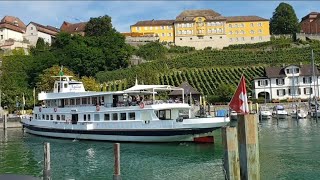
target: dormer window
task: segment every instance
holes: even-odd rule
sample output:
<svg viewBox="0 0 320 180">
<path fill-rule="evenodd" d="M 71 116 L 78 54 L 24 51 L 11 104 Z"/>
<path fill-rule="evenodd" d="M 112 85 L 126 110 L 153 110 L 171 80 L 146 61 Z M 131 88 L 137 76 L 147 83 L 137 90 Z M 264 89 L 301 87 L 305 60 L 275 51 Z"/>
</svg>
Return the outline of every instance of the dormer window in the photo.
<svg viewBox="0 0 320 180">
<path fill-rule="evenodd" d="M 289 68 L 287 69 L 286 70 L 287 75 L 288 74 L 299 73 L 300 72 L 299 68 Z"/>
</svg>

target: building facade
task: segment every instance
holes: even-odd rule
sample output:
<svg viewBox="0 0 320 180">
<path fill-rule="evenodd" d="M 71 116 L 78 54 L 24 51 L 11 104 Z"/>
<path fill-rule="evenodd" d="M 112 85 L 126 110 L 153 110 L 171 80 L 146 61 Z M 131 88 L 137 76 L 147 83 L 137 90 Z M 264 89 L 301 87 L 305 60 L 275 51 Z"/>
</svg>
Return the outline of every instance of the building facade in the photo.
<svg viewBox="0 0 320 180">
<path fill-rule="evenodd" d="M 139 33 L 146 37 L 158 37 L 160 42 L 167 42 L 171 43 L 174 42 L 174 24 L 173 26 L 174 20 L 151 20 L 149 21 L 139 21 L 135 24 L 130 27 L 131 32 L 134 33 Z"/>
<path fill-rule="evenodd" d="M 60 29 L 62 32 L 66 32 L 72 34 L 79 34 L 83 36 L 85 35 L 85 29 L 87 22 L 73 23 L 71 23 L 64 21 L 61 26 Z"/>
<path fill-rule="evenodd" d="M 319 97 L 319 83 L 320 85 L 319 75 L 320 75 L 316 66 L 314 72 L 315 75 L 313 77 L 313 67 L 310 65 L 292 65 L 285 67 L 265 67 L 265 77 L 256 78 L 253 83 L 254 87 L 253 93 L 253 97 L 257 99 L 260 98 L 266 99 L 266 101 L 276 100 L 293 99 L 291 100 L 300 99 L 309 99 L 315 96 Z"/>
<path fill-rule="evenodd" d="M 59 29 L 49 26 L 44 26 L 40 24 L 34 22 L 30 22 L 27 26 L 26 28 L 26 32 L 24 37 L 28 40 L 29 40 L 30 45 L 35 46 L 37 42 L 38 39 L 41 38 L 47 43 L 50 45 L 51 45 L 56 35 L 59 31 Z"/>
<path fill-rule="evenodd" d="M 261 42 L 270 41 L 270 34 L 269 21 L 260 17 L 256 16 L 235 16 L 231 17 L 227 17 L 226 28 L 226 32 L 229 42 L 229 44 L 241 44 L 256 43 Z"/>
<path fill-rule="evenodd" d="M 194 47 L 197 49 L 202 49 L 209 47 L 219 49 L 234 44 L 243 44 L 270 41 L 269 20 L 256 16 L 241 16 L 225 17 L 214 11 L 209 9 L 207 10 L 185 10 L 177 16 L 175 20 L 164 20 L 140 21 L 131 26 L 131 32 L 140 32 L 159 35 L 161 41 L 173 42 L 179 46 L 189 46 Z M 161 36 L 163 32 L 159 32 L 159 28 L 150 27 L 152 23 L 160 25 L 165 25 L 164 21 L 172 24 L 172 28 L 168 29 L 171 30 L 163 34 L 170 34 L 170 38 L 168 37 L 165 38 Z"/>
<path fill-rule="evenodd" d="M 320 13 L 318 12 L 312 12 L 307 15 L 303 17 L 300 23 L 301 27 L 301 31 L 304 33 L 309 34 L 316 34 L 320 33 Z"/>
<path fill-rule="evenodd" d="M 23 41 L 23 36 L 25 32 L 26 28 L 25 24 L 18 18 L 17 17 L 9 16 L 5 16 L 0 22 L 0 44 L 4 44 L 6 40 Z"/>
</svg>

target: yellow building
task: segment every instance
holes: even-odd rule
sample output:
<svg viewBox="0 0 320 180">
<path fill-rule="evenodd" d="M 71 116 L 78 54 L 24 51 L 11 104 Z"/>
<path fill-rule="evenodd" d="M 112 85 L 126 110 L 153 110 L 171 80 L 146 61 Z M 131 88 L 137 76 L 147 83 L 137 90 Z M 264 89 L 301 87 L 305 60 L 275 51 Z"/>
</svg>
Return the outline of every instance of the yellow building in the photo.
<svg viewBox="0 0 320 180">
<path fill-rule="evenodd" d="M 221 48 L 228 46 L 228 39 L 225 32 L 226 18 L 222 16 L 218 13 L 212 10 L 186 10 L 179 14 L 176 18 L 174 23 L 175 31 L 175 44 L 179 46 L 189 46 L 194 47 L 197 49 L 202 49 L 206 47 Z"/>
<path fill-rule="evenodd" d="M 232 17 L 227 17 L 226 32 L 227 36 L 229 40 L 229 44 L 241 44 L 254 43 L 261 42 L 270 41 L 269 22 L 268 20 L 257 16 L 234 16 Z"/>
<path fill-rule="evenodd" d="M 141 21 L 137 22 L 136 24 L 131 26 L 131 32 L 136 32 L 156 35 L 160 37 L 160 41 L 174 42 L 178 46 L 189 46 L 194 47 L 197 49 L 202 49 L 206 47 L 210 47 L 218 49 L 234 44 L 241 44 L 262 42 L 266 41 L 270 41 L 269 20 L 256 16 L 239 16 L 225 17 L 218 13 L 210 9 L 204 10 L 185 10 L 177 16 L 175 20 L 163 20 Z M 164 28 L 158 28 L 161 27 L 168 27 L 168 29 Z"/>
<path fill-rule="evenodd" d="M 152 36 L 159 37 L 160 42 L 174 42 L 174 33 L 173 26 L 174 20 L 151 20 L 147 21 L 139 21 L 135 24 L 130 27 L 132 33 L 141 33 L 147 36 Z"/>
</svg>

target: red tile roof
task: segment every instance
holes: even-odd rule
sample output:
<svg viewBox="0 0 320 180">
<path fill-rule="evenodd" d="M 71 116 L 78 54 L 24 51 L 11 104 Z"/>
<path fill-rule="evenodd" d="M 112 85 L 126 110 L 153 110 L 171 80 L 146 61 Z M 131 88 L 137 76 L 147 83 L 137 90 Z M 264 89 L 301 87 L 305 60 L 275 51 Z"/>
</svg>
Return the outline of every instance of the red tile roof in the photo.
<svg viewBox="0 0 320 180">
<path fill-rule="evenodd" d="M 148 20 L 144 21 L 139 21 L 135 24 L 131 26 L 156 26 L 169 25 L 173 25 L 174 21 L 175 20 Z"/>
<path fill-rule="evenodd" d="M 0 25 L 0 29 L 3 28 L 9 29 L 17 32 L 24 33 L 25 31 L 24 30 L 17 26 L 12 24 L 6 23 L 1 22 Z"/>
<path fill-rule="evenodd" d="M 20 29 L 24 31 L 26 30 L 26 26 L 19 18 L 12 16 L 5 16 L 2 20 L 1 18 L 1 23 L 5 23 L 14 25 L 20 28 Z"/>
<path fill-rule="evenodd" d="M 258 21 L 268 21 L 270 20 L 257 16 L 228 16 L 230 17 L 226 17 L 226 21 L 229 22 L 243 22 Z"/>
<path fill-rule="evenodd" d="M 61 31 L 71 33 L 84 33 L 86 24 L 87 24 L 87 22 L 75 23 L 74 24 L 64 21 L 60 28 Z"/>
</svg>

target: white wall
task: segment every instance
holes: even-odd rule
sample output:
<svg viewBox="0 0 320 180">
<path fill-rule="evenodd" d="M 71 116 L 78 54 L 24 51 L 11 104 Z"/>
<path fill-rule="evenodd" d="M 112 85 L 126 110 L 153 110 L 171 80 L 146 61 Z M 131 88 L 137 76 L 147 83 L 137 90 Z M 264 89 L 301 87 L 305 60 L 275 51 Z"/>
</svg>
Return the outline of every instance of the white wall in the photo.
<svg viewBox="0 0 320 180">
<path fill-rule="evenodd" d="M 30 23 L 27 27 L 26 34 L 25 33 L 25 38 L 29 40 L 31 45 L 35 46 L 37 42 L 38 38 L 43 38 L 45 42 L 49 43 L 51 46 L 52 40 L 52 36 L 48 34 L 38 31 L 35 25 L 31 24 Z"/>
<path fill-rule="evenodd" d="M 13 39 L 17 41 L 23 41 L 23 33 L 18 32 L 5 28 L 1 28 L 3 29 L 0 29 L 0 42 L 4 42 L 4 41 L 9 39 Z M 1 37 L 2 37 L 4 38 L 1 39 Z"/>
<path fill-rule="evenodd" d="M 175 45 L 180 46 L 188 46 L 195 47 L 195 49 L 203 49 L 206 47 L 210 47 L 218 49 L 221 49 L 229 45 L 228 42 L 226 35 L 207 35 L 205 36 L 199 36 L 203 38 L 204 39 L 199 39 L 199 37 L 197 36 L 184 36 L 186 37 L 181 36 L 175 37 Z M 191 38 L 193 39 L 190 39 Z"/>
<path fill-rule="evenodd" d="M 291 98 L 295 98 L 306 99 L 310 98 L 310 94 L 304 94 L 304 88 L 310 88 L 310 86 L 313 90 L 312 91 L 311 98 L 315 95 L 319 97 L 320 83 L 320 77 L 314 77 L 315 79 L 318 78 L 318 87 L 316 81 L 314 81 L 311 83 L 303 83 L 303 77 L 311 77 L 309 76 L 299 76 L 298 79 L 298 83 L 295 83 L 294 86 L 292 85 L 293 83 L 291 77 L 284 77 L 285 81 L 285 85 L 277 85 L 276 83 L 276 79 L 278 78 L 272 78 L 270 84 L 270 79 L 258 79 L 254 80 L 254 87 L 255 85 L 254 96 L 256 98 L 258 98 L 258 94 L 261 92 L 267 92 L 271 95 L 269 100 L 274 99 L 279 99 L 279 100 Z M 295 89 L 300 89 L 301 94 L 296 96 L 289 95 L 288 89 L 292 87 Z M 258 81 L 262 81 L 260 80 L 267 80 L 269 85 L 265 86 L 258 86 Z M 285 89 L 286 92 L 284 96 L 277 96 L 277 90 L 281 89 Z"/>
</svg>

